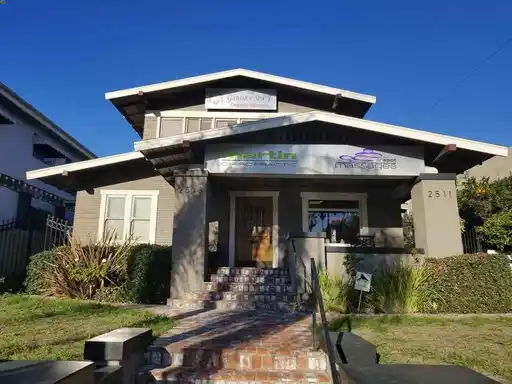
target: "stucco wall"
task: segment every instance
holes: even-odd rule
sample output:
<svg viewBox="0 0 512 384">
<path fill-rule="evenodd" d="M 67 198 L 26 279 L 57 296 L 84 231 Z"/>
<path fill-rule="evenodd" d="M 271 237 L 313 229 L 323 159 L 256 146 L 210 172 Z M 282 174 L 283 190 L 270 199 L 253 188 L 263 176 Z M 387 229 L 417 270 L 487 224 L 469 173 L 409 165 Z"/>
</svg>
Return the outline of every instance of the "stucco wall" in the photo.
<svg viewBox="0 0 512 384">
<path fill-rule="evenodd" d="M 33 138 L 35 134 L 59 151 L 65 155 L 73 161 L 82 160 L 68 150 L 61 142 L 48 135 L 47 132 L 23 120 L 21 117 L 10 114 L 0 106 L 0 113 L 11 116 L 15 120 L 15 124 L 4 124 L 0 125 L 0 172 L 21 180 L 26 180 L 26 171 L 48 167 L 46 164 L 33 157 Z M 16 215 L 17 197 L 17 193 L 8 190 L 6 191 L 0 191 L 0 220 L 9 219 Z M 56 195 L 66 200 L 74 200 L 74 196 L 56 188 L 39 180 L 31 180 L 27 182 L 34 186 Z M 54 213 L 53 206 L 46 203 L 37 201 L 32 204 L 35 206 L 42 207 Z"/>
<path fill-rule="evenodd" d="M 501 178 L 509 176 L 512 174 L 512 147 L 510 147 L 508 153 L 508 157 L 495 156 L 481 164 L 472 168 L 468 170 L 464 176 L 474 177 L 478 179 L 485 177 L 489 177 L 491 181 Z"/>
<path fill-rule="evenodd" d="M 92 193 L 85 191 L 78 191 L 77 196 L 75 210 L 74 233 L 80 240 L 86 241 L 88 237 L 96 240 L 98 233 L 101 198 L 101 190 L 160 190 L 158 198 L 156 228 L 156 235 L 155 240 L 156 244 L 168 245 L 172 245 L 172 237 L 175 200 L 174 189 L 162 176 L 154 176 L 152 177 L 109 185 L 105 185 L 99 188 L 95 188 Z"/>
</svg>

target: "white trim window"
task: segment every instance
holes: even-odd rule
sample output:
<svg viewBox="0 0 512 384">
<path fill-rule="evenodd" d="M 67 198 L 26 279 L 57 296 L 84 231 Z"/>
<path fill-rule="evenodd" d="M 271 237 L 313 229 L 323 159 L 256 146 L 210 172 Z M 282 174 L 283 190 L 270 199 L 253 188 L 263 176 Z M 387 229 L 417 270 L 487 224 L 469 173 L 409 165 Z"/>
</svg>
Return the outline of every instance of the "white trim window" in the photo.
<svg viewBox="0 0 512 384">
<path fill-rule="evenodd" d="M 301 194 L 302 200 L 303 224 L 303 231 L 310 232 L 326 232 L 327 236 L 327 241 L 331 244 L 349 245 L 356 244 L 358 235 L 368 235 L 368 230 L 366 194 L 348 193 L 326 193 L 304 192 Z"/>
<path fill-rule="evenodd" d="M 157 207 L 159 191 L 149 190 L 101 190 L 101 194 L 100 215 L 98 229 L 98 239 L 103 239 L 109 231 L 114 231 L 117 240 L 122 240 L 132 237 L 136 243 L 155 243 L 156 229 Z"/>
</svg>

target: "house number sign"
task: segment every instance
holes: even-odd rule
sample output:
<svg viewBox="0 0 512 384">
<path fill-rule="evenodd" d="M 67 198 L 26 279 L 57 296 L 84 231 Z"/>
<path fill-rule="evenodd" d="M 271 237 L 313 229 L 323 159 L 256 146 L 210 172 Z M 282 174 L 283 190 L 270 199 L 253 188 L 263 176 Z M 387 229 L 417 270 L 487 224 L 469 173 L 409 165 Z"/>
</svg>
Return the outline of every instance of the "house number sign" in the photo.
<svg viewBox="0 0 512 384">
<path fill-rule="evenodd" d="M 429 190 L 427 191 L 428 195 L 428 198 L 438 199 L 445 198 L 451 198 L 452 196 L 452 191 L 450 190 L 441 189 L 439 190 Z"/>
<path fill-rule="evenodd" d="M 200 194 L 203 190 L 204 187 L 202 186 L 188 187 L 190 186 L 181 186 L 176 188 L 178 192 L 179 193 L 183 194 L 192 195 Z"/>
</svg>

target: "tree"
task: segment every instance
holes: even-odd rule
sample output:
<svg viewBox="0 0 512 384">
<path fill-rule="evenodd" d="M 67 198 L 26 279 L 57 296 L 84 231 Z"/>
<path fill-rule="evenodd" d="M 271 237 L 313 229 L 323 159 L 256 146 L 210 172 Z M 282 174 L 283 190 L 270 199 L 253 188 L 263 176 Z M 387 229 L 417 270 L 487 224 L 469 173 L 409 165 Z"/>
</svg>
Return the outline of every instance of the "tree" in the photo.
<svg viewBox="0 0 512 384">
<path fill-rule="evenodd" d="M 512 176 L 507 177 L 491 182 L 488 177 L 478 180 L 473 177 L 466 180 L 462 183 L 458 191 L 459 215 L 465 224 L 466 228 L 476 228 L 478 236 L 483 243 L 489 247 L 503 251 L 512 250 Z"/>
</svg>

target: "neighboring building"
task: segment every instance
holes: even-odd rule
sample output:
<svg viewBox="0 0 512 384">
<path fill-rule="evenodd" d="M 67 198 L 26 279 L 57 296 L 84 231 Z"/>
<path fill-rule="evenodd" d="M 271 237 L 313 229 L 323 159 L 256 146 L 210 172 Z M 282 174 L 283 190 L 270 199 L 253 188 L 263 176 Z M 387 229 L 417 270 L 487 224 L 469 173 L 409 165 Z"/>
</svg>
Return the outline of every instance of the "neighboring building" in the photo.
<svg viewBox="0 0 512 384">
<path fill-rule="evenodd" d="M 72 219 L 72 210 L 76 194 L 67 192 L 39 180 L 33 180 L 29 183 L 26 182 L 26 172 L 31 169 L 65 164 L 92 159 L 96 156 L 5 85 L 0 82 L 0 221 L 20 218 L 30 211 L 40 212 L 43 216 L 47 213 Z"/>
<path fill-rule="evenodd" d="M 484 177 L 488 177 L 490 181 L 492 181 L 512 175 L 512 147 L 508 147 L 508 157 L 495 156 L 490 159 L 485 161 L 480 165 L 478 165 L 464 172 L 461 176 L 462 179 L 470 177 L 474 177 L 480 179 Z"/>
<path fill-rule="evenodd" d="M 39 179 L 56 186 L 78 191 L 73 234 L 82 239 L 89 237 L 101 238 L 107 230 L 115 230 L 121 238 L 132 235 L 142 241 L 173 246 L 171 288 L 173 298 L 181 298 L 186 292 L 201 290 L 210 265 L 292 267 L 287 249 L 287 233 L 313 237 L 313 233 L 328 232 L 321 249 L 329 260 L 341 260 L 344 255 L 353 254 L 372 263 L 392 257 L 409 257 L 410 250 L 404 248 L 401 214 L 401 203 L 413 199 L 416 246 L 432 257 L 441 257 L 462 253 L 454 176 L 494 156 L 507 156 L 507 148 L 494 145 L 366 120 L 364 116 L 376 101 L 375 97 L 334 88 L 241 69 L 227 71 L 107 93 L 107 97 L 142 138 L 134 144 L 133 152 L 28 172 L 28 179 Z"/>
</svg>

